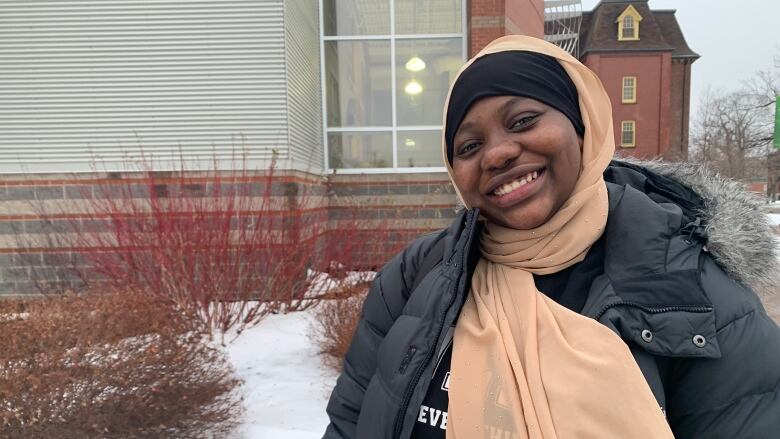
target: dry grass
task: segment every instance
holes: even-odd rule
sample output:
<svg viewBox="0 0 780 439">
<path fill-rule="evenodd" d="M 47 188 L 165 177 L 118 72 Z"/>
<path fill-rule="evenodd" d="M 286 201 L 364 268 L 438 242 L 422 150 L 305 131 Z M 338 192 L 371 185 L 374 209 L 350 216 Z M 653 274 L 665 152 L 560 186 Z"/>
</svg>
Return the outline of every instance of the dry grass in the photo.
<svg viewBox="0 0 780 439">
<path fill-rule="evenodd" d="M 314 310 L 315 321 L 312 328 L 314 336 L 324 355 L 325 364 L 337 371 L 341 369 L 343 358 L 348 349 L 362 313 L 362 306 L 370 283 L 360 283 L 355 285 L 348 285 L 338 288 L 328 300 L 322 300 Z"/>
<path fill-rule="evenodd" d="M 0 437 L 11 439 L 34 438 L 197 438 L 228 437 L 242 408 L 234 390 L 238 384 L 221 352 L 206 344 L 194 317 L 169 306 L 162 306 L 148 294 L 98 294 L 92 293 L 23 301 L 0 302 L 0 331 L 3 335 L 0 342 Z"/>
</svg>

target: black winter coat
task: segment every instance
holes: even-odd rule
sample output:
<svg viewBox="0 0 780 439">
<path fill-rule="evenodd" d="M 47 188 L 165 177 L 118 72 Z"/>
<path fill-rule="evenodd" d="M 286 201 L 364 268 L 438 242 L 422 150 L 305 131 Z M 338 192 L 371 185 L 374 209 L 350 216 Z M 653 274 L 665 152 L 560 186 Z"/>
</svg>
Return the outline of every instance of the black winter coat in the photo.
<svg viewBox="0 0 780 439">
<path fill-rule="evenodd" d="M 666 176 L 633 164 L 614 162 L 605 174 L 609 195 L 609 215 L 605 233 L 604 274 L 594 279 L 582 314 L 594 318 L 620 335 L 628 345 L 678 438 L 780 438 L 780 329 L 768 316 L 756 294 L 736 278 L 746 281 L 768 274 L 774 259 L 772 238 L 747 237 L 745 246 L 737 239 L 732 246 L 711 239 L 720 233 L 712 225 L 743 221 L 742 231 L 761 231 L 744 212 L 759 217 L 754 205 L 714 186 L 695 193 L 690 187 L 727 184 L 698 175 L 692 168 L 679 167 L 663 170 Z M 478 211 L 463 212 L 448 229 L 417 239 L 377 274 L 363 308 L 363 314 L 327 408 L 331 421 L 324 438 L 408 438 L 431 379 L 434 361 L 446 331 L 455 321 L 467 294 L 473 269 L 479 258 L 478 238 L 479 234 Z M 418 272 L 422 264 L 429 265 L 430 258 L 436 258 L 436 265 L 427 272 Z M 716 249 L 742 253 L 712 256 Z M 748 256 L 755 260 L 725 264 Z M 716 198 L 701 198 L 701 191 Z M 750 264 L 765 264 L 763 271 Z"/>
</svg>

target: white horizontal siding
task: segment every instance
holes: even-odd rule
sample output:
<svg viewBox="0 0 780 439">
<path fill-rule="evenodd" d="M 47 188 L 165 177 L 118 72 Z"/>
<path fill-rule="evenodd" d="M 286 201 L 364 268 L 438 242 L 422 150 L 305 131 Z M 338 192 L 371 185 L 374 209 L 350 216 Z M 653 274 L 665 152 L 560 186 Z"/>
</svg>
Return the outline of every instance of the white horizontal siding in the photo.
<svg viewBox="0 0 780 439">
<path fill-rule="evenodd" d="M 103 168 L 122 168 L 121 163 L 140 157 L 169 157 L 183 155 L 188 159 L 210 162 L 215 153 L 222 162 L 228 161 L 235 150 L 244 148 L 250 164 L 264 164 L 275 149 L 280 159 L 286 159 L 288 151 L 284 16 L 283 0 L 231 0 L 215 1 L 167 0 L 13 1 L 0 1 L 0 172 L 71 171 L 89 170 L 95 158 Z"/>
<path fill-rule="evenodd" d="M 324 169 L 324 154 L 322 130 L 323 125 L 322 114 L 320 74 L 319 17 L 317 0 L 285 0 L 285 36 L 289 117 L 289 142 L 291 166 L 297 169 L 318 173 Z"/>
</svg>

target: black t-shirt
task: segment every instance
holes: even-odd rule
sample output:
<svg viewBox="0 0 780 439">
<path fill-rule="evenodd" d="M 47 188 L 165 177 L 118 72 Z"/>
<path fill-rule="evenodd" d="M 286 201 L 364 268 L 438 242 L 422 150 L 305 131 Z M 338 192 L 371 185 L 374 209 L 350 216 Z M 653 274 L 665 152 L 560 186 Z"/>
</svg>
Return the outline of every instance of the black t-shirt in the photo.
<svg viewBox="0 0 780 439">
<path fill-rule="evenodd" d="M 587 292 L 595 278 L 603 273 L 604 257 L 604 237 L 594 243 L 583 261 L 559 272 L 548 275 L 534 275 L 534 279 L 537 289 L 563 306 L 575 312 L 580 312 L 583 308 L 587 299 Z M 426 395 L 419 410 L 417 419 L 412 434 L 411 439 L 444 439 L 446 435 L 446 429 L 448 418 L 448 393 L 452 352 L 452 332 L 455 328 L 450 328 L 434 369 L 433 376 Z"/>
</svg>

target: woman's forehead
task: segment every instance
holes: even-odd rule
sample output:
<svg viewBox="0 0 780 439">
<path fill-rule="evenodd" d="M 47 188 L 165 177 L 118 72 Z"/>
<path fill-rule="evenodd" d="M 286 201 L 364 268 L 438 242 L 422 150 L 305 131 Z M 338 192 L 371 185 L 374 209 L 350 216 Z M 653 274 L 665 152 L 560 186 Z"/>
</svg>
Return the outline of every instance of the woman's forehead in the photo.
<svg viewBox="0 0 780 439">
<path fill-rule="evenodd" d="M 500 116 L 520 106 L 526 107 L 530 106 L 539 107 L 548 107 L 543 103 L 530 97 L 511 95 L 505 95 L 503 96 L 494 96 L 482 98 L 474 103 L 469 109 L 461 124 L 458 128 L 457 132 L 465 131 L 474 126 L 476 119 L 486 117 Z"/>
</svg>

